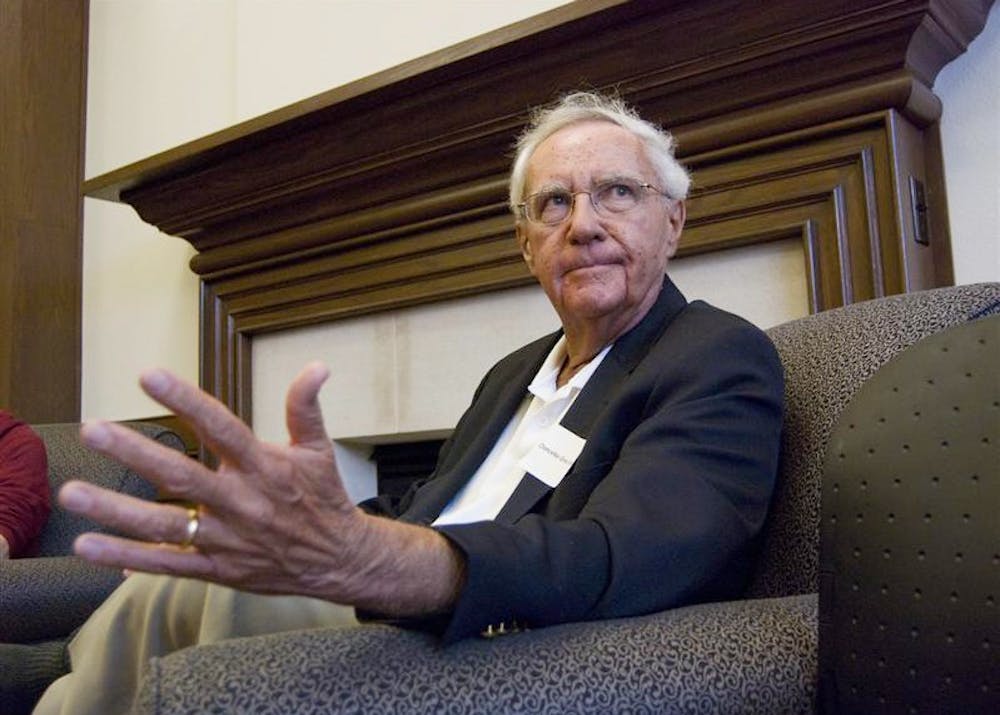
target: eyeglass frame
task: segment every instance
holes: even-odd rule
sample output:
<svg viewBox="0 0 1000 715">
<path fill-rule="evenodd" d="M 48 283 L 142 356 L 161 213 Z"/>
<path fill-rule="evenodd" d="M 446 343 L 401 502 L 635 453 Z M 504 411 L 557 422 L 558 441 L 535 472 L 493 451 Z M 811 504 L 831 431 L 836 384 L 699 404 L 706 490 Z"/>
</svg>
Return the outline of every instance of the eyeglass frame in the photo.
<svg viewBox="0 0 1000 715">
<path fill-rule="evenodd" d="M 634 179 L 630 177 L 618 177 L 600 182 L 587 191 L 578 191 L 574 192 L 567 189 L 547 189 L 529 194 L 524 200 L 516 205 L 522 216 L 528 221 L 534 224 L 544 226 L 556 226 L 564 222 L 571 217 L 576 204 L 576 197 L 580 194 L 587 194 L 595 211 L 604 217 L 617 216 L 631 211 L 642 203 L 642 198 L 637 198 L 635 205 L 619 211 L 610 210 L 595 201 L 594 194 L 618 184 L 634 184 L 636 188 L 646 191 L 651 191 L 671 201 L 675 200 L 671 196 L 651 183 Z M 570 199 L 566 215 L 556 221 L 548 222 L 530 216 L 527 209 L 529 201 L 533 198 L 545 194 L 554 196 L 563 195 Z"/>
</svg>

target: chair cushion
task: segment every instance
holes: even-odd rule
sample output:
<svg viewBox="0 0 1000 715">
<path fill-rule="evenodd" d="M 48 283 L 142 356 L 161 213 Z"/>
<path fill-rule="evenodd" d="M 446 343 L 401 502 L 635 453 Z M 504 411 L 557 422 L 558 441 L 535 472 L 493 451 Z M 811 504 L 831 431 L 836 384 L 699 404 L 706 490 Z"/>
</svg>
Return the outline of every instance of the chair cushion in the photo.
<svg viewBox="0 0 1000 715">
<path fill-rule="evenodd" d="M 79 627 L 123 580 L 122 571 L 96 565 L 74 556 L 15 559 L 0 565 L 0 643 L 22 643 L 65 637 Z"/>
</svg>

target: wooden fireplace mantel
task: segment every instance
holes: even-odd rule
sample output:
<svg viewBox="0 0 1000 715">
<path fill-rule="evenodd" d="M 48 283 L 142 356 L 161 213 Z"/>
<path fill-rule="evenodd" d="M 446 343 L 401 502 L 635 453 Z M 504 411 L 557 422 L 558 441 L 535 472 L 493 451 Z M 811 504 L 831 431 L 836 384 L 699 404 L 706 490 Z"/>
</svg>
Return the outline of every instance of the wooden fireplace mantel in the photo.
<svg viewBox="0 0 1000 715">
<path fill-rule="evenodd" d="M 85 182 L 85 195 L 130 203 L 144 220 L 191 243 L 198 251 L 190 266 L 202 278 L 202 384 L 250 420 L 250 340 L 258 333 L 529 283 L 515 244 L 504 195 L 509 149 L 530 108 L 572 88 L 616 89 L 645 115 L 672 129 L 695 180 L 680 255 L 786 238 L 803 241 L 813 311 L 879 295 L 952 282 L 937 123 L 941 108 L 930 88 L 939 69 L 963 51 L 984 25 L 991 0 L 772 0 L 767 3 L 732 0 L 581 0 L 262 116 Z"/>
</svg>

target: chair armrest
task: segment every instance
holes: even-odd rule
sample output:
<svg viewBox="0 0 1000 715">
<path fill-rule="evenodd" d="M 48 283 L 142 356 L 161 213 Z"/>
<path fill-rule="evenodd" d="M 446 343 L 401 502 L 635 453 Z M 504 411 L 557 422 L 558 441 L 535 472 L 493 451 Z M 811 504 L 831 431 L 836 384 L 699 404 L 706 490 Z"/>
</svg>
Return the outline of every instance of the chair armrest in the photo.
<svg viewBox="0 0 1000 715">
<path fill-rule="evenodd" d="M 0 642 L 23 643 L 45 639 L 65 637 L 85 621 L 124 578 L 120 571 L 97 566 L 74 556 L 65 556 L 7 560 L 0 561 Z"/>
<path fill-rule="evenodd" d="M 267 713 L 308 712 L 424 713 L 551 712 L 604 713 L 613 711 L 696 712 L 754 712 L 813 712 L 816 685 L 817 633 L 815 594 L 775 599 L 700 605 L 637 618 L 563 625 L 486 640 L 471 639 L 443 648 L 434 636 L 381 625 L 293 632 L 235 640 L 191 648 L 151 661 L 136 704 L 136 713 L 244 712 Z"/>
</svg>

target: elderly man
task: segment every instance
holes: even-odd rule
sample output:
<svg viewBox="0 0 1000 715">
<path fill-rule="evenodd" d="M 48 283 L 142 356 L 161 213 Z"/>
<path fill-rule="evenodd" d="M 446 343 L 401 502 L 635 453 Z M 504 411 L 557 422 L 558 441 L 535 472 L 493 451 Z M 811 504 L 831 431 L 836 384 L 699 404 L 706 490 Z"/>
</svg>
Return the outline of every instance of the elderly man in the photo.
<svg viewBox="0 0 1000 715">
<path fill-rule="evenodd" d="M 328 368 L 310 364 L 294 379 L 287 396 L 288 445 L 263 444 L 218 402 L 162 370 L 149 371 L 140 379 L 147 393 L 190 422 L 220 460 L 214 471 L 112 424 L 88 424 L 82 432 L 85 443 L 122 461 L 197 508 L 141 502 L 82 483 L 67 484 L 60 497 L 65 507 L 122 530 L 132 538 L 87 534 L 75 544 L 80 556 L 108 566 L 194 578 L 132 577 L 84 627 L 70 650 L 75 671 L 50 688 L 38 711 L 111 712 L 127 708 L 145 658 L 195 643 L 284 629 L 337 625 L 353 627 L 374 618 L 438 629 L 444 642 L 473 636 L 502 623 L 537 627 L 569 621 L 629 616 L 741 592 L 774 484 L 781 418 L 782 380 L 779 361 L 769 340 L 751 324 L 701 302 L 688 303 L 664 274 L 684 227 L 688 175 L 673 156 L 672 138 L 616 100 L 579 92 L 537 114 L 520 140 L 509 189 L 521 253 L 560 317 L 562 329 L 507 356 L 488 372 L 439 459 L 435 473 L 399 504 L 352 505 L 343 489 L 316 399 Z"/>
</svg>

